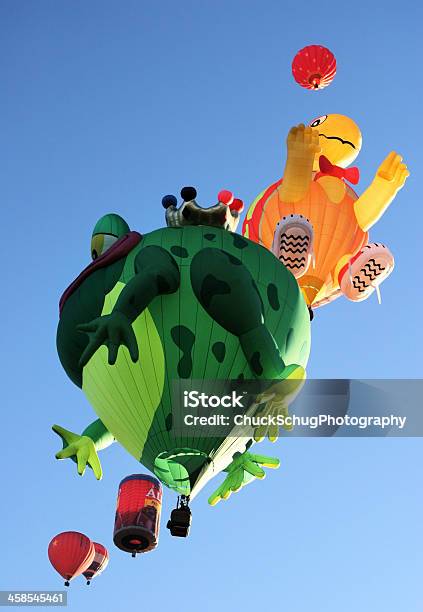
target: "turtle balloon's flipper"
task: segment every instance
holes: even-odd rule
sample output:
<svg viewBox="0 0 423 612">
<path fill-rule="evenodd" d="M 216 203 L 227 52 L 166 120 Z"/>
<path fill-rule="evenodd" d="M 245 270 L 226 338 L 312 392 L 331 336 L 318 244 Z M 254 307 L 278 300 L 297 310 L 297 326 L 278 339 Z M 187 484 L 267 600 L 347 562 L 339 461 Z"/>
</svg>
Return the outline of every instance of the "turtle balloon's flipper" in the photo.
<svg viewBox="0 0 423 612">
<path fill-rule="evenodd" d="M 380 302 L 379 288 L 381 283 L 391 274 L 394 268 L 394 258 L 391 252 L 385 245 L 378 243 L 369 243 L 362 248 L 340 271 L 338 276 L 340 288 L 342 292 L 349 300 L 356 302 L 366 300 L 375 290 L 378 294 L 378 298 Z"/>
<path fill-rule="evenodd" d="M 313 228 L 309 220 L 302 215 L 292 214 L 288 216 L 283 217 L 276 227 L 273 241 L 272 250 L 274 254 L 297 279 L 304 275 L 307 271 L 313 258 Z"/>
</svg>

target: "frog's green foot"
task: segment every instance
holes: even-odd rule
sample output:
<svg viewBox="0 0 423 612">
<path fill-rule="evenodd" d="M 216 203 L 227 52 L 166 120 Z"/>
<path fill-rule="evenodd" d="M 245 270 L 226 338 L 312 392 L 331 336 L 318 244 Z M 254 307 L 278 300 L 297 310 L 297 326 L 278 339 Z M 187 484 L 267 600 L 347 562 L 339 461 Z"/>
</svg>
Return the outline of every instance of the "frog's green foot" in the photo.
<svg viewBox="0 0 423 612">
<path fill-rule="evenodd" d="M 104 344 L 108 347 L 108 363 L 113 366 L 116 361 L 120 345 L 125 345 L 128 349 L 133 363 L 138 360 L 139 354 L 137 341 L 130 321 L 124 314 L 115 311 L 110 314 L 95 319 L 89 323 L 77 326 L 78 331 L 88 334 L 90 338 L 88 344 L 81 357 L 78 365 L 83 368 L 88 362 L 100 346 Z"/>
<path fill-rule="evenodd" d="M 84 473 L 87 465 L 92 469 L 97 480 L 102 479 L 102 469 L 93 440 L 87 436 L 81 436 L 63 428 L 57 424 L 52 426 L 53 431 L 61 437 L 64 448 L 55 455 L 57 459 L 72 458 L 77 464 L 78 473 L 82 476 Z"/>
<path fill-rule="evenodd" d="M 306 373 L 303 367 L 293 364 L 289 366 L 286 366 L 282 373 L 281 380 L 272 385 L 264 392 L 259 395 L 256 399 L 257 404 L 264 404 L 263 408 L 257 412 L 254 416 L 259 418 L 263 421 L 256 429 L 254 433 L 254 441 L 259 442 L 267 436 L 270 442 L 274 442 L 278 439 L 280 427 L 279 421 L 284 421 L 281 425 L 286 431 L 292 430 L 292 424 L 285 421 L 289 416 L 289 405 L 294 400 L 301 390 L 306 380 Z"/>
<path fill-rule="evenodd" d="M 248 452 L 244 452 L 243 454 L 236 456 L 226 470 L 228 474 L 224 481 L 214 493 L 209 497 L 208 502 L 211 505 L 216 505 L 221 499 L 228 499 L 233 492 L 237 492 L 245 485 L 249 483 L 256 478 L 263 479 L 266 475 L 261 466 L 275 469 L 279 467 L 280 463 L 279 459 L 256 454 L 252 454 Z"/>
</svg>

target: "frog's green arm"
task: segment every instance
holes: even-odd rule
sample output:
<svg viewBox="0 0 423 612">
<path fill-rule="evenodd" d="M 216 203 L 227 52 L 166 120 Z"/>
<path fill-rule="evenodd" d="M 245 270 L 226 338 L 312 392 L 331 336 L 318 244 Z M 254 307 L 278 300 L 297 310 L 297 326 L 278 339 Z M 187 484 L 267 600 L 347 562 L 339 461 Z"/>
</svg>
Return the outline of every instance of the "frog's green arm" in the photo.
<svg viewBox="0 0 423 612">
<path fill-rule="evenodd" d="M 160 247 L 156 246 L 150 246 L 140 250 L 135 260 L 135 274 L 122 291 L 114 307 L 113 312 L 118 312 L 125 315 L 131 323 L 139 316 L 156 296 L 174 292 L 179 288 L 180 280 L 180 276 L 179 269 L 174 259 L 167 251 Z"/>
<path fill-rule="evenodd" d="M 113 436 L 108 430 L 100 419 L 97 419 L 85 428 L 81 435 L 89 437 L 94 443 L 96 451 L 102 450 L 106 448 L 112 444 L 116 440 Z"/>
<path fill-rule="evenodd" d="M 174 292 L 179 288 L 180 280 L 179 268 L 171 255 L 161 247 L 155 246 L 150 246 L 140 250 L 134 262 L 135 273 L 122 290 L 111 314 L 102 316 L 88 323 L 77 326 L 78 331 L 90 334 L 90 340 L 79 361 L 79 366 L 83 368 L 102 344 L 107 345 L 109 354 L 108 363 L 113 366 L 116 361 L 119 348 L 123 343 L 128 349 L 134 363 L 139 357 L 137 340 L 131 325 L 156 296 Z"/>
</svg>

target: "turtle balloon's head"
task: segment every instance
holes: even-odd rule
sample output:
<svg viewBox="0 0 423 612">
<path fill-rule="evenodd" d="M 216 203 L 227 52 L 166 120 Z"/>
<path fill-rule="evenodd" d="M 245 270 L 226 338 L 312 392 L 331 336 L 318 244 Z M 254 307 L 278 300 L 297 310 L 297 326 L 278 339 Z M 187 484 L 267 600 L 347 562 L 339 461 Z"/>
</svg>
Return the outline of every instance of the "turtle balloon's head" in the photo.
<svg viewBox="0 0 423 612">
<path fill-rule="evenodd" d="M 309 123 L 309 126 L 319 131 L 319 143 L 321 147 L 321 154 L 328 158 L 331 163 L 344 168 L 350 165 L 355 159 L 360 151 L 362 143 L 362 137 L 360 129 L 352 119 L 344 115 L 337 114 L 321 115 Z M 314 170 L 319 171 L 319 156 L 317 155 L 315 161 Z"/>
<path fill-rule="evenodd" d="M 99 219 L 94 228 L 91 241 L 91 255 L 93 260 L 94 260 L 107 251 L 114 243 L 129 232 L 130 230 L 129 226 L 123 218 L 116 214 L 112 213 L 103 216 Z"/>
</svg>

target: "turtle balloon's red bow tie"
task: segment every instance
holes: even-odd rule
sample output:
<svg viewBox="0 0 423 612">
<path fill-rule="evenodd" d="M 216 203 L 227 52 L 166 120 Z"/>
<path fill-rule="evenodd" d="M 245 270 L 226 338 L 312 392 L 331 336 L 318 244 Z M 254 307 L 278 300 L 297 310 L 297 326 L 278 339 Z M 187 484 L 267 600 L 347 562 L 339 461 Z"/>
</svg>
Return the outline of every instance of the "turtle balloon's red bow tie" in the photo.
<svg viewBox="0 0 423 612">
<path fill-rule="evenodd" d="M 343 168 L 332 164 L 326 156 L 321 155 L 319 159 L 319 165 L 321 174 L 330 175 L 342 179 L 344 179 L 353 184 L 357 184 L 359 180 L 359 170 L 357 167 Z"/>
</svg>

